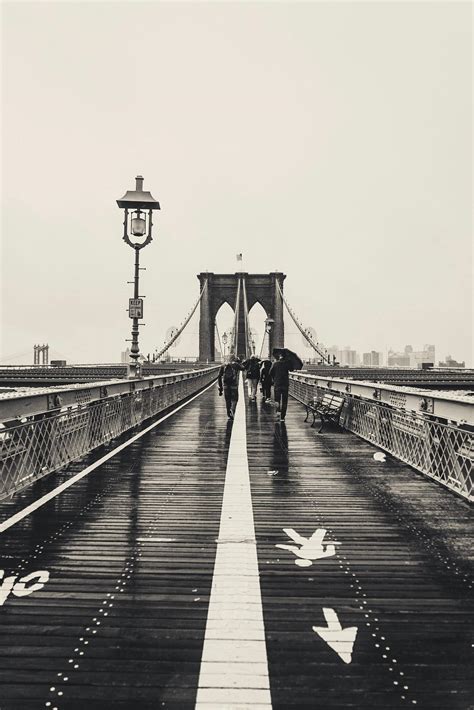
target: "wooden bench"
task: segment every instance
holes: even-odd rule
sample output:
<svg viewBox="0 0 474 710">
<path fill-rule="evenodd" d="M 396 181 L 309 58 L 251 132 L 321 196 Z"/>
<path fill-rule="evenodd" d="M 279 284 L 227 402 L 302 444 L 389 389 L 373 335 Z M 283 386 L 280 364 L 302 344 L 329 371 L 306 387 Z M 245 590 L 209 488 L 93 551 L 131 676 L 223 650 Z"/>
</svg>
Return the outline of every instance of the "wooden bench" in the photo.
<svg viewBox="0 0 474 710">
<path fill-rule="evenodd" d="M 322 399 L 314 399 L 306 403 L 302 402 L 306 408 L 306 415 L 305 422 L 308 421 L 308 417 L 311 411 L 313 417 L 313 421 L 311 425 L 313 427 L 315 423 L 315 418 L 316 414 L 320 416 L 321 425 L 318 432 L 321 433 L 325 422 L 331 421 L 339 425 L 340 417 L 345 399 L 344 395 L 337 392 L 328 391 L 323 394 Z"/>
</svg>

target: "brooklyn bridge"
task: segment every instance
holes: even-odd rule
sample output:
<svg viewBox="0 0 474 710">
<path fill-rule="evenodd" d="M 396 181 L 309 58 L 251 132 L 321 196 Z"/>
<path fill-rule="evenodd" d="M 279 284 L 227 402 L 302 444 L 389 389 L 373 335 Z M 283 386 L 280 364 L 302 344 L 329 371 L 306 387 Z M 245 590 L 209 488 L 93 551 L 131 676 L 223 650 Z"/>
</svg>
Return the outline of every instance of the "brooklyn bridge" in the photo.
<svg viewBox="0 0 474 710">
<path fill-rule="evenodd" d="M 311 708 L 469 708 L 472 701 L 472 517 L 474 438 L 473 371 L 339 368 L 301 322 L 284 295 L 285 273 L 199 273 L 198 300 L 153 361 L 140 359 L 136 326 L 143 313 L 132 310 L 132 363 L 128 365 L 2 367 L 0 374 L 1 503 L 1 710 L 44 707 L 58 710 L 92 708 Z M 234 420 L 228 420 L 215 383 L 223 350 L 215 318 L 224 302 L 234 310 L 228 353 L 245 359 L 256 353 L 247 314 L 257 301 L 266 312 L 265 329 L 259 353 L 263 359 L 285 345 L 284 310 L 307 341 L 317 361 L 290 373 L 290 402 L 285 423 L 276 420 L 275 402 L 248 399 L 242 374 Z M 171 363 L 162 358 L 199 308 L 199 355 L 194 363 Z"/>
</svg>

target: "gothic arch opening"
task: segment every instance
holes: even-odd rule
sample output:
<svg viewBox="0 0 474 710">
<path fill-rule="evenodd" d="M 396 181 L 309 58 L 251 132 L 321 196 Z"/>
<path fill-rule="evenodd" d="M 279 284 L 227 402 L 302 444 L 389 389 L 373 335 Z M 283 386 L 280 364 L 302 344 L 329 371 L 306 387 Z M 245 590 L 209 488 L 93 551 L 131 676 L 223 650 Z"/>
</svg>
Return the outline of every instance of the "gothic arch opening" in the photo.
<svg viewBox="0 0 474 710">
<path fill-rule="evenodd" d="M 234 322 L 235 318 L 234 311 L 226 300 L 218 309 L 215 319 L 217 330 L 215 344 L 215 361 L 221 361 L 228 356 L 230 349 L 230 345 L 232 341 L 232 330 L 234 326 Z"/>
<path fill-rule="evenodd" d="M 265 321 L 267 317 L 267 313 L 261 304 L 257 300 L 254 305 L 250 308 L 249 315 L 249 324 L 251 333 L 252 345 L 256 355 L 260 356 L 261 351 L 263 357 L 268 355 L 268 336 L 263 343 L 265 332 Z M 264 346 L 262 351 L 262 345 Z"/>
</svg>

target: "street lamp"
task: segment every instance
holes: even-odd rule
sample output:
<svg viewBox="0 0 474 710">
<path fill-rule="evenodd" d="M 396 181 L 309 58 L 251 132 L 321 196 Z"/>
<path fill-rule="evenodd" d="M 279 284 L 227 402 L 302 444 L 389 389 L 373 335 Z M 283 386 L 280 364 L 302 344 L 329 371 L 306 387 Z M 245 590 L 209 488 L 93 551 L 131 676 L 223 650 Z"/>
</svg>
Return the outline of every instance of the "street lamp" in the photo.
<svg viewBox="0 0 474 710">
<path fill-rule="evenodd" d="M 228 336 L 226 332 L 224 332 L 222 336 L 223 352 L 223 357 L 225 361 L 226 353 L 226 347 L 228 340 Z"/>
<path fill-rule="evenodd" d="M 117 203 L 120 208 L 124 209 L 124 229 L 123 240 L 135 250 L 134 293 L 133 299 L 129 299 L 129 317 L 133 319 L 132 330 L 132 341 L 130 356 L 132 360 L 130 367 L 130 377 L 138 377 L 140 368 L 138 363 L 139 355 L 138 337 L 139 333 L 139 319 L 143 319 L 143 300 L 139 295 L 139 251 L 152 241 L 152 211 L 160 209 L 160 205 L 148 191 L 143 191 L 143 176 L 137 176 L 135 190 L 127 192 Z"/>
</svg>

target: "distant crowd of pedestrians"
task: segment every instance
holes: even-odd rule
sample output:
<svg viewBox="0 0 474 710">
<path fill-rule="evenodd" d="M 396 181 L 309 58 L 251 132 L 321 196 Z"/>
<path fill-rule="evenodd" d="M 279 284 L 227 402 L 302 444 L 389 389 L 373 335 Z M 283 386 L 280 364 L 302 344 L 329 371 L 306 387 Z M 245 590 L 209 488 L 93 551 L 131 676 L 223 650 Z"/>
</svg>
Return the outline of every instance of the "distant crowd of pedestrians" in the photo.
<svg viewBox="0 0 474 710">
<path fill-rule="evenodd" d="M 226 363 L 221 366 L 218 376 L 219 395 L 224 395 L 228 418 L 233 419 L 238 398 L 239 372 L 243 372 L 248 384 L 249 400 L 256 401 L 259 382 L 264 403 L 272 401 L 272 386 L 274 396 L 273 400 L 277 405 L 277 419 L 285 421 L 288 402 L 289 380 L 289 371 L 302 369 L 303 364 L 299 356 L 295 353 L 285 348 L 274 348 L 272 352 L 273 360 L 267 359 L 262 360 L 255 355 L 244 361 L 235 355 L 231 355 Z"/>
</svg>

